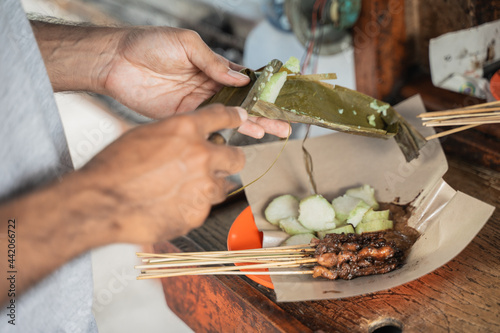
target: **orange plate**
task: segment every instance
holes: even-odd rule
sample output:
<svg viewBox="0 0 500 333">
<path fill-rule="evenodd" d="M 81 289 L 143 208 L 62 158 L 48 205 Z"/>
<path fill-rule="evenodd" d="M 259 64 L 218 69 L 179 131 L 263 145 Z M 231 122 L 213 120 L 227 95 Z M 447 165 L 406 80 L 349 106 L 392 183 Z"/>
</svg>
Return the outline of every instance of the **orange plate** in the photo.
<svg viewBox="0 0 500 333">
<path fill-rule="evenodd" d="M 490 81 L 490 90 L 492 94 L 496 100 L 500 100 L 500 70 L 493 75 Z"/>
<path fill-rule="evenodd" d="M 228 234 L 227 245 L 229 251 L 236 250 L 244 250 L 249 249 L 262 248 L 262 242 L 263 234 L 257 229 L 250 205 L 247 208 L 243 210 L 233 223 Z M 269 275 L 245 275 L 249 278 L 254 281 L 271 289 L 274 289 L 271 279 Z M 268 271 L 268 269 L 256 269 L 252 271 Z M 236 263 L 237 266 L 243 266 L 248 264 Z"/>
</svg>

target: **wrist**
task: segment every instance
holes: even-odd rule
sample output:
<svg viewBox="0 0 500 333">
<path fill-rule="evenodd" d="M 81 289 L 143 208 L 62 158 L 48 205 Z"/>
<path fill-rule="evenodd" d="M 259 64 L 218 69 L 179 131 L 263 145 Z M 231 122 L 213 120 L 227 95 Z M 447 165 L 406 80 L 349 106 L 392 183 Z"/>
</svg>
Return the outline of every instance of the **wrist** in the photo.
<svg viewBox="0 0 500 333">
<path fill-rule="evenodd" d="M 18 244 L 22 254 L 16 257 L 16 266 L 23 269 L 23 278 L 19 280 L 17 287 L 20 292 L 24 291 L 31 285 L 73 258 L 93 248 L 115 242 L 119 239 L 116 235 L 116 225 L 113 221 L 112 207 L 117 205 L 116 199 L 111 199 L 104 192 L 94 188 L 95 180 L 91 180 L 77 172 L 64 177 L 62 182 L 56 183 L 0 204 L 0 215 L 2 226 L 7 231 L 7 221 L 15 220 L 15 230 Z"/>
<path fill-rule="evenodd" d="M 107 76 L 111 68 L 121 39 L 124 33 L 124 29 L 108 27 L 74 26 L 55 24 L 37 21 L 32 21 L 31 24 L 54 91 L 87 91 L 99 93 L 103 93 Z"/>
<path fill-rule="evenodd" d="M 9 216 L 20 221 L 20 233 L 28 240 L 27 244 L 33 251 L 37 248 L 43 249 L 49 253 L 53 250 L 52 245 L 65 248 L 66 259 L 76 256 L 95 247 L 112 243 L 117 241 L 116 235 L 113 224 L 113 211 L 118 204 L 116 199 L 104 190 L 98 187 L 99 179 L 89 179 L 86 174 L 76 171 L 63 177 L 60 181 L 39 189 L 0 205 L 0 214 L 2 218 Z M 42 247 L 41 244 L 48 239 L 54 240 Z"/>
</svg>

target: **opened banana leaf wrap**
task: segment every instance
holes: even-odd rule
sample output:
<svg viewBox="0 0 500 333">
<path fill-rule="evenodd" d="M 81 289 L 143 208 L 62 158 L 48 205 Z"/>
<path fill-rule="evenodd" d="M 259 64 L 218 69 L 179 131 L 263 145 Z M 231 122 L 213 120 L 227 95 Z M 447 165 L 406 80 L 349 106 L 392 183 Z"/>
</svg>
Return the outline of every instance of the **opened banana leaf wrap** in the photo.
<svg viewBox="0 0 500 333">
<path fill-rule="evenodd" d="M 394 137 L 405 157 L 408 162 L 419 156 L 419 150 L 425 145 L 426 141 L 424 137 L 388 104 L 361 93 L 344 87 L 310 79 L 302 79 L 298 76 L 286 81 L 274 103 L 270 103 L 259 100 L 259 92 L 266 81 L 263 77 L 259 79 L 263 75 L 271 76 L 273 72 L 277 72 L 281 66 L 281 62 L 275 61 L 263 68 L 268 71 L 261 70 L 258 78 L 254 71 L 246 69 L 242 72 L 250 77 L 251 82 L 246 87 L 225 87 L 203 104 L 220 103 L 230 106 L 241 106 L 248 110 L 250 115 L 299 123 L 310 124 L 348 133 L 386 139 Z"/>
</svg>

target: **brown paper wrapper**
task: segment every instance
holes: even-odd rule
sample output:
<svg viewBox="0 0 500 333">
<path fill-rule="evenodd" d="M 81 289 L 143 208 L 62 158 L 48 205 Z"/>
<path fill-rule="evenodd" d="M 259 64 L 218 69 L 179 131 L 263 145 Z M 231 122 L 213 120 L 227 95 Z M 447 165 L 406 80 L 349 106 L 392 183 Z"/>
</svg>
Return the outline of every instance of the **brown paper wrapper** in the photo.
<svg viewBox="0 0 500 333">
<path fill-rule="evenodd" d="M 465 248 L 487 221 L 495 208 L 453 189 L 441 179 L 448 167 L 445 156 L 438 140 L 432 140 L 422 149 L 420 157 L 407 164 L 395 141 L 378 140 L 339 132 L 306 140 L 306 147 L 312 156 L 318 193 L 330 200 L 344 193 L 346 189 L 367 183 L 374 188 L 378 202 L 390 202 L 397 201 L 402 204 L 411 203 L 415 208 L 408 224 L 421 232 L 421 236 L 414 245 L 403 267 L 387 274 L 362 277 L 347 281 L 342 280 L 332 281 L 310 276 L 271 276 L 278 301 L 296 301 L 343 298 L 388 289 L 414 280 L 445 264 Z M 284 194 L 292 194 L 302 199 L 312 193 L 302 155 L 301 140 L 289 142 L 279 159 L 270 171 L 258 181 L 245 189 L 258 229 L 264 233 L 263 247 L 276 246 L 288 236 L 266 221 L 263 214 L 265 207 L 275 197 Z M 240 175 L 244 185 L 261 176 L 276 157 L 283 146 L 283 141 L 244 147 L 247 160 L 245 168 Z M 396 105 L 396 110 L 424 136 L 433 134 L 433 128 L 423 127 L 416 115 L 426 111 L 420 98 L 416 96 Z"/>
</svg>

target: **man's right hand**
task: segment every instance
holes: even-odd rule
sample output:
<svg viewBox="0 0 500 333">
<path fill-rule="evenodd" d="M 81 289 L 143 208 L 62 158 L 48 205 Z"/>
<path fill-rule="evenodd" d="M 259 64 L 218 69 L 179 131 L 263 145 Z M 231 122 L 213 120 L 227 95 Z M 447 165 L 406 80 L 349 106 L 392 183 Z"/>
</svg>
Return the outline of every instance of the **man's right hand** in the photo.
<svg viewBox="0 0 500 333">
<path fill-rule="evenodd" d="M 244 165 L 244 155 L 240 148 L 216 145 L 206 140 L 210 133 L 225 128 L 235 128 L 247 119 L 246 111 L 240 108 L 228 107 L 218 104 L 208 106 L 197 111 L 176 116 L 131 130 L 99 154 L 81 170 L 82 176 L 97 180 L 96 187 L 109 195 L 116 203 L 113 219 L 118 222 L 117 234 L 119 241 L 141 243 L 175 238 L 201 225 L 207 216 L 212 205 L 225 199 L 228 188 L 225 177 L 241 170 Z"/>
<path fill-rule="evenodd" d="M 220 129 L 237 127 L 248 118 L 244 109 L 214 104 L 194 112 L 187 113 L 133 129 L 106 148 L 80 170 L 64 176 L 60 181 L 0 204 L 0 222 L 2 230 L 6 230 L 9 218 L 18 221 L 16 228 L 22 253 L 17 258 L 16 265 L 23 273 L 17 284 L 17 292 L 21 292 L 69 260 L 93 248 L 115 242 L 146 243 L 172 239 L 184 234 L 203 223 L 212 205 L 225 199 L 227 187 L 225 176 L 239 171 L 244 166 L 244 156 L 240 148 L 214 145 L 206 140 L 209 134 Z M 7 294 L 0 295 L 0 303 L 5 302 Z M 4 280 L 0 287 L 5 288 L 8 281 Z"/>
</svg>

